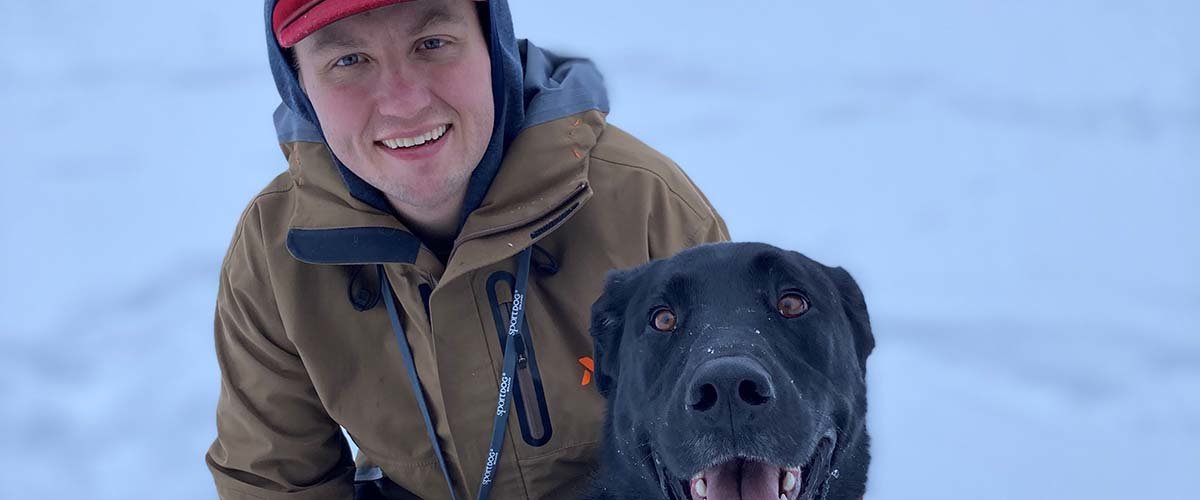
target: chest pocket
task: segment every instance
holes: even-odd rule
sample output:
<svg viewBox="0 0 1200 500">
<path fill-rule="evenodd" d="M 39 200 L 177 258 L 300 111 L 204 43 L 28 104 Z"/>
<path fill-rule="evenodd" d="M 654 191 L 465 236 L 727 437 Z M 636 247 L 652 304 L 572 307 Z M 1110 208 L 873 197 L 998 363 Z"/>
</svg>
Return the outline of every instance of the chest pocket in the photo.
<svg viewBox="0 0 1200 500">
<path fill-rule="evenodd" d="M 513 403 L 515 407 L 522 438 L 529 446 L 540 447 L 548 443 L 552 437 L 553 429 L 541 376 L 537 363 L 533 344 L 529 318 L 527 314 L 520 335 L 514 345 L 517 350 L 516 373 L 516 384 L 513 390 Z M 513 290 L 515 286 L 515 276 L 505 271 L 497 271 L 490 275 L 487 282 L 487 291 L 493 318 L 502 351 L 506 348 L 506 340 L 513 299 Z"/>
</svg>

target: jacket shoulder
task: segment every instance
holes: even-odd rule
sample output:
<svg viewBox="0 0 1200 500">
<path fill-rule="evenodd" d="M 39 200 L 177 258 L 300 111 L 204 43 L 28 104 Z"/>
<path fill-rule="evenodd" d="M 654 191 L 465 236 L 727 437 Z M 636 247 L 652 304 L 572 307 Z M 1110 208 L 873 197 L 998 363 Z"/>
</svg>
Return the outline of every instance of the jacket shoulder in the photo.
<svg viewBox="0 0 1200 500">
<path fill-rule="evenodd" d="M 630 169 L 643 172 L 657 178 L 691 206 L 709 205 L 706 199 L 692 181 L 674 161 L 622 129 L 611 124 L 607 124 L 591 153 L 591 158 L 600 162 L 601 166 L 619 169 Z"/>
<path fill-rule="evenodd" d="M 706 196 L 678 164 L 668 157 L 622 129 L 609 123 L 605 127 L 592 151 L 589 177 L 597 184 L 604 185 L 618 193 L 650 192 L 660 192 L 667 206 L 687 213 L 693 225 L 699 228 L 710 228 L 717 239 L 728 240 L 728 230 L 723 219 Z"/>
<path fill-rule="evenodd" d="M 237 254 L 256 253 L 260 258 L 270 251 L 272 246 L 277 247 L 285 240 L 291 211 L 292 197 L 296 183 L 292 171 L 284 171 L 273 179 L 251 199 L 240 216 L 224 260 L 223 266 L 227 271 L 236 264 L 246 260 L 230 258 Z"/>
</svg>

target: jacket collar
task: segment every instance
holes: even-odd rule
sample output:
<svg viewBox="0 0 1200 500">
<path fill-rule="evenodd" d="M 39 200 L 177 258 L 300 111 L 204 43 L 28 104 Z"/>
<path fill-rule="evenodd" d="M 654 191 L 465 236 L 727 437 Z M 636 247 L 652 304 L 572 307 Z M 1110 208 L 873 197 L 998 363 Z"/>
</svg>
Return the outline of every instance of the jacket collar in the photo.
<svg viewBox="0 0 1200 500">
<path fill-rule="evenodd" d="M 587 180 L 589 155 L 604 127 L 604 115 L 597 111 L 586 111 L 544 123 L 522 131 L 510 146 L 496 176 L 479 207 L 468 216 L 457 240 L 444 278 L 509 258 L 567 220 L 592 195 Z M 325 145 L 312 142 L 294 142 L 284 146 L 297 196 L 290 222 L 287 243 L 290 253 L 299 260 L 315 264 L 415 263 L 420 255 L 421 243 L 396 217 L 351 195 L 331 153 Z"/>
</svg>

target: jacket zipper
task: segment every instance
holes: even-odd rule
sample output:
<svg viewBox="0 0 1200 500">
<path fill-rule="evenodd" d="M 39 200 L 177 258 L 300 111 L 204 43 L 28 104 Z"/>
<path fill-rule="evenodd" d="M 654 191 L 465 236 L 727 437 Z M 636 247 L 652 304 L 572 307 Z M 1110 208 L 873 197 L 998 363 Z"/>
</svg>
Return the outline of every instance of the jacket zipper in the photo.
<svg viewBox="0 0 1200 500">
<path fill-rule="evenodd" d="M 525 343 L 532 340 L 522 334 L 515 346 L 517 350 L 516 377 L 519 389 L 519 394 L 516 398 L 524 408 L 525 419 L 531 436 L 536 438 L 544 435 L 544 430 L 541 424 L 541 412 L 536 402 L 537 393 L 529 363 Z M 506 317 L 511 314 L 511 298 L 503 303 L 501 308 L 505 313 Z M 527 330 L 521 333 L 526 334 Z"/>
<path fill-rule="evenodd" d="M 515 228 L 527 225 L 540 219 L 551 213 L 562 210 L 588 189 L 588 181 L 582 181 L 566 196 L 559 202 L 554 205 L 551 209 L 540 212 L 533 216 L 510 223 L 477 231 L 471 234 L 463 235 L 455 242 L 454 251 L 465 242 L 509 230 Z"/>
<path fill-rule="evenodd" d="M 517 355 L 514 377 L 516 381 L 512 397 L 522 438 L 529 446 L 536 447 L 545 446 L 553 436 L 553 426 L 532 339 L 532 325 L 526 317 L 521 334 L 513 345 Z M 507 337 L 507 326 L 510 317 L 512 304 L 512 288 L 515 284 L 515 276 L 502 270 L 491 274 L 487 281 L 487 294 L 502 351 Z"/>
</svg>

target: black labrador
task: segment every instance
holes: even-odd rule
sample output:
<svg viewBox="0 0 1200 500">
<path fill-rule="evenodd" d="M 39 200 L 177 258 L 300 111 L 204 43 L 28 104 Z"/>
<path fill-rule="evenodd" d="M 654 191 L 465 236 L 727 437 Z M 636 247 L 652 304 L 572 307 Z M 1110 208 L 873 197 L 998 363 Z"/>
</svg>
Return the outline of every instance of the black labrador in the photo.
<svg viewBox="0 0 1200 500">
<path fill-rule="evenodd" d="M 865 361 L 875 345 L 862 292 L 844 269 L 826 267 L 800 254 L 757 243 L 720 243 L 700 246 L 633 269 L 611 273 L 592 311 L 597 383 L 608 402 L 601 465 L 585 499 L 761 500 L 857 500 L 864 494 L 869 460 L 866 414 Z"/>
</svg>

